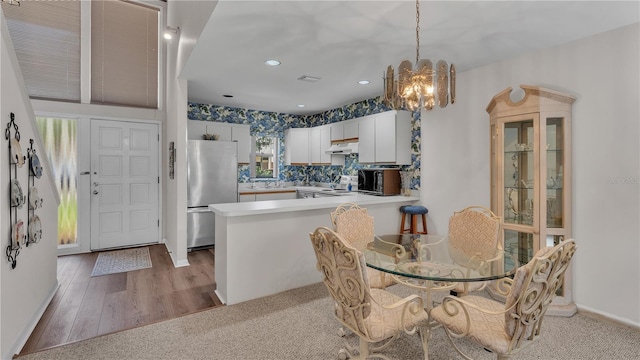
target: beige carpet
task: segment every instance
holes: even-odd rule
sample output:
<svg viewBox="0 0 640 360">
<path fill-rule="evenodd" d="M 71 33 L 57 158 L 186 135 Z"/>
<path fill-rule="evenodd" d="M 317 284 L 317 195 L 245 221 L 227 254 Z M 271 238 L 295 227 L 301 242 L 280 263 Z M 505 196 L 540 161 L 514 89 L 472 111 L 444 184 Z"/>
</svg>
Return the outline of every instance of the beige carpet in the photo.
<svg viewBox="0 0 640 360">
<path fill-rule="evenodd" d="M 296 360 L 335 359 L 344 341 L 355 344 L 357 338 L 352 334 L 343 339 L 337 336 L 338 323 L 332 316 L 333 305 L 323 284 L 317 284 L 240 304 L 222 307 L 155 324 L 100 337 L 20 357 L 21 360 L 52 359 L 164 359 L 187 360 L 191 359 L 232 360 Z M 602 359 L 640 359 L 640 331 L 578 314 L 570 318 L 547 316 L 542 326 L 542 335 L 540 341 L 513 357 L 520 360 L 559 359 L 563 360 Z M 417 336 L 403 336 L 388 349 L 387 354 L 394 360 L 422 359 L 422 350 Z M 433 360 L 460 359 L 459 355 L 452 350 L 442 329 L 434 329 L 430 341 L 429 358 Z M 474 344 L 463 341 L 462 346 L 475 359 L 495 359 L 495 355 L 488 353 Z M 396 285 L 391 287 L 393 292 L 406 296 L 406 289 Z"/>
<path fill-rule="evenodd" d="M 91 275 L 92 277 L 104 275 L 131 271 L 143 269 L 152 267 L 150 255 L 148 247 L 139 247 L 130 249 L 116 250 L 99 253 Z"/>
</svg>

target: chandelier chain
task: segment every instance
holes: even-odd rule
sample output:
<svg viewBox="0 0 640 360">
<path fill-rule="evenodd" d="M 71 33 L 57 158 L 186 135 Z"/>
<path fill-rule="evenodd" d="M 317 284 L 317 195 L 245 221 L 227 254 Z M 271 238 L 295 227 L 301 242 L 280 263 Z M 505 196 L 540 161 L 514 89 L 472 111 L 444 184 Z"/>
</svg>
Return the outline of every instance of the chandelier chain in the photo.
<svg viewBox="0 0 640 360">
<path fill-rule="evenodd" d="M 419 38 L 420 28 L 419 24 L 420 20 L 420 15 L 419 0 L 416 0 L 416 65 L 418 64 L 419 58 L 419 52 L 420 36 Z"/>
</svg>

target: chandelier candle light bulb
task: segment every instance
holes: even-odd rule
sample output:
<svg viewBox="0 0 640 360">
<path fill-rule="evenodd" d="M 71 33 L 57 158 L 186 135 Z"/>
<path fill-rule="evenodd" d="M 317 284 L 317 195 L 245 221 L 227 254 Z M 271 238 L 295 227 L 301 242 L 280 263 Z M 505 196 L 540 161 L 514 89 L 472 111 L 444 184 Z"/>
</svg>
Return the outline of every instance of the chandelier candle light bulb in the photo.
<svg viewBox="0 0 640 360">
<path fill-rule="evenodd" d="M 398 68 L 398 75 L 396 80 L 393 66 L 388 66 L 384 80 L 384 101 L 386 105 L 394 109 L 401 109 L 405 108 L 414 111 L 422 107 L 426 110 L 432 110 L 437 100 L 438 106 L 442 108 L 446 107 L 449 101 L 453 104 L 455 100 L 455 83 L 456 73 L 454 64 L 449 65 L 445 60 L 438 60 L 434 70 L 433 63 L 428 59 L 420 59 L 419 51 L 420 37 L 419 39 L 420 28 L 419 24 L 420 16 L 419 0 L 416 0 L 416 65 L 414 70 L 411 62 L 407 60 L 402 61 Z"/>
</svg>

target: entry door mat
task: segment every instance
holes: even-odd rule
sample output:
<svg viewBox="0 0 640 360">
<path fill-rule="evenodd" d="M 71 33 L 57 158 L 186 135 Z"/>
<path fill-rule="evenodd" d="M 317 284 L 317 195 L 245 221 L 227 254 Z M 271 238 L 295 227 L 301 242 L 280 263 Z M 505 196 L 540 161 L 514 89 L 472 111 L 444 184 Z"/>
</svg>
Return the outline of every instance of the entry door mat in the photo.
<svg viewBox="0 0 640 360">
<path fill-rule="evenodd" d="M 93 277 L 131 271 L 143 269 L 152 267 L 152 265 L 148 247 L 139 247 L 141 248 L 136 248 L 103 252 L 99 253 L 91 275 Z"/>
</svg>

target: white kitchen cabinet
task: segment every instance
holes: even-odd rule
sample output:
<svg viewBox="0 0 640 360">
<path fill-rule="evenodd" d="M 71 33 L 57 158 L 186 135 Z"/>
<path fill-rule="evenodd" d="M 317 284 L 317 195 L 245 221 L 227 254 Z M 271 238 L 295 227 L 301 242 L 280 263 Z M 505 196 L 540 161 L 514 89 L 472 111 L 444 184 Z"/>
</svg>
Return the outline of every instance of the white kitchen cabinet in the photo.
<svg viewBox="0 0 640 360">
<path fill-rule="evenodd" d="M 358 147 L 359 149 L 359 163 L 375 163 L 375 119 L 373 115 L 369 115 L 359 119 L 359 143 Z"/>
<path fill-rule="evenodd" d="M 207 133 L 207 121 L 203 121 L 187 120 L 187 132 L 189 140 L 203 140 L 202 135 Z"/>
<path fill-rule="evenodd" d="M 313 165 L 331 165 L 331 154 L 327 154 L 326 152 L 331 145 L 331 125 L 330 124 L 314 127 L 310 129 L 310 139 L 309 143 L 310 163 Z"/>
<path fill-rule="evenodd" d="M 309 144 L 310 136 L 309 138 L 310 128 L 291 128 L 284 131 L 285 155 L 285 165 L 300 165 L 305 166 L 309 164 Z"/>
<path fill-rule="evenodd" d="M 345 122 L 342 121 L 338 122 L 332 123 L 328 126 L 330 126 L 330 138 L 331 142 L 341 142 L 344 138 L 344 123 Z"/>
<path fill-rule="evenodd" d="M 202 134 L 215 134 L 219 135 L 219 141 L 238 141 L 238 164 L 249 164 L 250 162 L 251 141 L 250 132 L 250 126 L 245 124 L 236 124 L 206 121 L 190 120 L 187 122 L 188 128 L 188 139 L 192 140 L 203 140 Z"/>
<path fill-rule="evenodd" d="M 232 141 L 232 125 L 227 123 L 211 122 L 207 125 L 207 134 L 216 134 L 220 137 L 216 140 L 223 141 Z"/>
<path fill-rule="evenodd" d="M 256 200 L 256 195 L 255 193 L 241 194 L 243 193 L 239 194 L 239 202 L 252 202 Z"/>
<path fill-rule="evenodd" d="M 257 193 L 255 197 L 256 197 L 256 201 L 276 200 L 295 199 L 297 195 L 295 191 L 279 191 L 275 192 L 271 192 Z"/>
<path fill-rule="evenodd" d="M 250 126 L 242 124 L 234 124 L 231 129 L 231 139 L 238 142 L 238 164 L 249 164 L 251 163 L 250 159 L 251 145 Z"/>
<path fill-rule="evenodd" d="M 393 110 L 359 118 L 359 163 L 377 163 L 386 164 L 407 165 L 411 163 L 411 113 L 407 111 L 401 111 Z"/>
<path fill-rule="evenodd" d="M 337 122 L 330 124 L 331 142 L 335 143 L 338 142 L 357 142 L 359 136 L 358 123 L 360 118 Z"/>
<path fill-rule="evenodd" d="M 345 141 L 354 142 L 358 141 L 359 135 L 359 125 L 360 117 L 355 119 L 347 120 L 342 122 L 343 124 L 343 140 Z"/>
<path fill-rule="evenodd" d="M 296 199 L 297 194 L 295 190 L 278 190 L 274 189 L 273 191 L 240 193 L 239 196 L 239 202 L 265 201 L 270 200 Z"/>
</svg>

